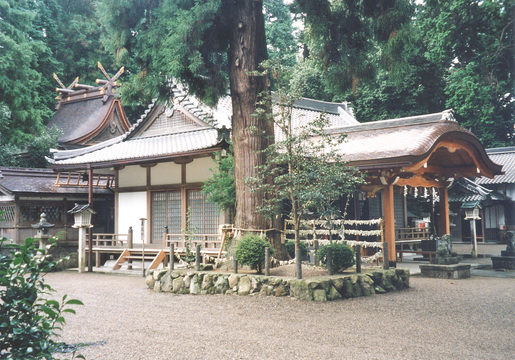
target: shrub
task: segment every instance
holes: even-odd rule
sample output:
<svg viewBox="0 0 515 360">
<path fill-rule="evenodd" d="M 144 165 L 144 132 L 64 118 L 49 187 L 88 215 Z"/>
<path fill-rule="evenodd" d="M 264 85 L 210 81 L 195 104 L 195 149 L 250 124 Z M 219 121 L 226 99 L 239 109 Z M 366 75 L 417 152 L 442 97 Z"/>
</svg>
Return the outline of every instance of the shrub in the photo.
<svg viewBox="0 0 515 360">
<path fill-rule="evenodd" d="M 261 273 L 263 263 L 265 259 L 265 248 L 268 247 L 270 248 L 270 254 L 272 255 L 275 249 L 271 248 L 269 243 L 259 236 L 251 234 L 247 234 L 240 239 L 237 243 L 235 252 L 235 256 L 238 262 L 242 265 L 247 265 Z"/>
<path fill-rule="evenodd" d="M 64 313 L 76 313 L 73 309 L 69 308 L 70 305 L 82 305 L 81 301 L 74 299 L 69 299 L 64 295 L 61 301 L 47 300 L 42 297 L 55 291 L 52 287 L 44 282 L 44 274 L 54 269 L 57 263 L 51 260 L 46 249 L 38 249 L 34 239 L 27 239 L 23 245 L 10 244 L 6 245 L 6 238 L 0 240 L 0 357 L 10 359 L 53 359 L 52 353 L 58 350 L 59 344 L 53 338 L 65 323 Z M 2 248 L 8 248 L 10 254 L 5 256 Z"/>
<path fill-rule="evenodd" d="M 291 259 L 295 258 L 295 242 L 293 241 L 287 241 L 285 244 L 286 249 Z M 303 242 L 299 242 L 299 248 L 301 251 L 301 260 L 306 259 L 308 255 L 308 249 L 307 245 Z"/>
<path fill-rule="evenodd" d="M 348 245 L 337 243 L 334 244 L 326 245 L 320 247 L 317 254 L 319 258 L 323 264 L 327 264 L 327 251 L 328 247 L 332 247 L 332 259 L 333 271 L 336 273 L 342 272 L 346 269 L 354 265 L 355 263 L 354 252 Z"/>
</svg>

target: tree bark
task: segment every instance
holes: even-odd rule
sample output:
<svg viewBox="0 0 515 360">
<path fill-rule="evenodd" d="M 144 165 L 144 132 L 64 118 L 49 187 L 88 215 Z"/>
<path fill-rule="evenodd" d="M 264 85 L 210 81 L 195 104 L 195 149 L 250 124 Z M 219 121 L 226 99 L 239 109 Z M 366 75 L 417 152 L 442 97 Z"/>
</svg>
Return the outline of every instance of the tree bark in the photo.
<svg viewBox="0 0 515 360">
<path fill-rule="evenodd" d="M 258 96 L 262 91 L 269 91 L 269 77 L 249 75 L 249 72 L 259 70 L 259 64 L 267 58 L 267 54 L 262 1 L 250 0 L 232 1 L 233 10 L 229 55 L 230 75 L 230 87 L 233 111 L 232 126 L 232 138 L 234 150 L 234 171 L 236 195 L 236 205 L 235 226 L 242 229 L 264 229 L 268 227 L 264 216 L 256 211 L 258 207 L 263 205 L 263 193 L 251 193 L 251 188 L 245 184 L 245 178 L 256 176 L 256 167 L 264 163 L 265 155 L 258 152 L 268 147 L 271 141 L 267 136 L 273 136 L 273 126 L 268 120 L 251 115 L 255 113 Z M 255 129 L 250 131 L 249 127 Z"/>
</svg>

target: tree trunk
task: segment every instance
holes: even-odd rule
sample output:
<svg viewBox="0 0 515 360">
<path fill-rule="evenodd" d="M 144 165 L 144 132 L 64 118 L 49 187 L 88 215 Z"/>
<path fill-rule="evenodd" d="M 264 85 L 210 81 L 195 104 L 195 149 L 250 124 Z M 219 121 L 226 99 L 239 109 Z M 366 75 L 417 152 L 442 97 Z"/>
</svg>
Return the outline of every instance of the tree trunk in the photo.
<svg viewBox="0 0 515 360">
<path fill-rule="evenodd" d="M 250 71 L 258 70 L 261 62 L 267 59 L 267 54 L 262 1 L 250 0 L 239 0 L 232 3 L 233 9 L 229 56 L 230 74 L 230 87 L 233 111 L 232 126 L 232 138 L 234 150 L 234 171 L 236 195 L 236 205 L 235 224 L 237 228 L 248 229 L 267 229 L 267 224 L 262 214 L 256 212 L 256 208 L 263 205 L 263 194 L 258 192 L 251 193 L 251 188 L 245 184 L 245 178 L 256 176 L 256 166 L 263 164 L 265 160 L 264 154 L 257 152 L 268 147 L 270 141 L 266 136 L 273 136 L 273 125 L 264 119 L 252 116 L 255 112 L 258 95 L 264 91 L 269 91 L 269 82 L 267 76 L 255 76 L 249 75 Z M 249 130 L 250 126 L 255 130 Z"/>
</svg>

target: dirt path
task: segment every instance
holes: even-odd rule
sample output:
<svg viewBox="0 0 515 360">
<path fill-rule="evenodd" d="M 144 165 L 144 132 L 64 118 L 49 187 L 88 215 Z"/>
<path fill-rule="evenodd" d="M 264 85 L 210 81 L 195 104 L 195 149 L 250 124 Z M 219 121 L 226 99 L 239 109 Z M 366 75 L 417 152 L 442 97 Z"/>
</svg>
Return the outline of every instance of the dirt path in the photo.
<svg viewBox="0 0 515 360">
<path fill-rule="evenodd" d="M 77 316 L 69 314 L 62 340 L 70 344 L 82 342 L 102 344 L 86 347 L 81 353 L 89 359 L 123 360 L 136 359 L 437 359 L 511 359 L 515 351 L 514 341 L 515 279 L 476 277 L 460 280 L 446 280 L 411 277 L 411 289 L 403 292 L 320 304 L 301 302 L 290 298 L 176 295 L 152 292 L 147 289 L 143 278 L 100 274 L 82 274 L 64 272 L 47 275 L 49 283 L 61 292 L 82 300 L 86 306 L 77 308 Z"/>
</svg>

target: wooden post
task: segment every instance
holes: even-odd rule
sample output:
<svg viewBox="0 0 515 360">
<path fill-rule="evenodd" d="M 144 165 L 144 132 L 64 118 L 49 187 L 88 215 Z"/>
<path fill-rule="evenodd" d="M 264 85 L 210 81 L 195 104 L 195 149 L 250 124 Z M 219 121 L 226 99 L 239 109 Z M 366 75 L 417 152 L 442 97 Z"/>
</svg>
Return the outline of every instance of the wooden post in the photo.
<svg viewBox="0 0 515 360">
<path fill-rule="evenodd" d="M 145 224 L 146 218 L 141 218 L 141 231 L 142 251 L 142 276 L 145 277 Z"/>
<path fill-rule="evenodd" d="M 361 247 L 360 245 L 356 245 L 355 248 L 356 266 L 356 273 L 361 273 Z"/>
<path fill-rule="evenodd" d="M 200 271 L 200 267 L 201 249 L 201 245 L 197 243 L 196 248 L 195 266 L 195 270 L 198 271 Z"/>
<path fill-rule="evenodd" d="M 394 267 L 396 262 L 395 239 L 395 226 L 394 203 L 394 196 L 393 185 L 385 185 L 383 188 L 384 217 L 384 226 L 385 240 L 388 245 L 388 260 Z"/>
<path fill-rule="evenodd" d="M 175 258 L 174 253 L 174 244 L 172 240 L 170 243 L 170 262 L 169 264 L 170 270 L 174 270 L 174 262 Z"/>
<path fill-rule="evenodd" d="M 318 240 L 314 240 L 314 246 L 313 244 L 314 250 L 314 260 L 315 266 L 319 266 L 319 260 L 317 252 L 318 252 L 319 247 Z"/>
<path fill-rule="evenodd" d="M 131 225 L 128 230 L 127 245 L 127 249 L 132 249 L 133 247 L 133 230 Z M 127 267 L 129 271 L 130 270 L 132 269 L 132 259 L 128 259 L 128 263 Z"/>
<path fill-rule="evenodd" d="M 389 268 L 389 262 L 387 259 L 389 258 L 388 254 L 389 250 L 388 248 L 388 244 L 385 240 L 385 242 L 383 242 L 383 260 L 384 258 L 383 264 L 383 268 L 384 270 L 388 270 Z"/>
<path fill-rule="evenodd" d="M 270 251 L 269 247 L 265 247 L 265 276 L 270 276 Z"/>
<path fill-rule="evenodd" d="M 237 274 L 238 272 L 238 262 L 236 258 L 234 256 L 233 259 L 233 273 Z"/>
<path fill-rule="evenodd" d="M 440 233 L 439 236 L 444 236 L 442 235 L 450 234 L 450 227 L 449 212 L 448 195 L 448 191 L 447 187 L 443 187 L 439 189 L 440 202 L 439 205 L 440 214 L 439 223 L 440 224 L 439 229 Z"/>
<path fill-rule="evenodd" d="M 93 171 L 90 164 L 89 164 L 88 169 L 88 202 L 90 207 L 93 208 L 93 182 L 92 184 Z M 89 244 L 88 265 L 88 272 L 92 272 L 93 271 L 93 267 L 92 263 L 93 259 L 93 249 L 92 228 L 91 226 L 88 230 L 89 238 Z M 90 223 L 93 224 L 93 222 Z"/>
<path fill-rule="evenodd" d="M 478 254 L 477 249 L 477 243 L 476 224 L 476 219 L 472 218 L 474 219 L 470 219 L 471 232 L 472 238 L 472 252 L 471 254 L 473 258 L 477 258 Z"/>
</svg>

